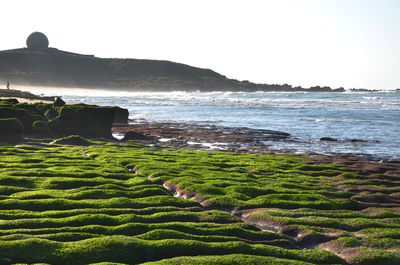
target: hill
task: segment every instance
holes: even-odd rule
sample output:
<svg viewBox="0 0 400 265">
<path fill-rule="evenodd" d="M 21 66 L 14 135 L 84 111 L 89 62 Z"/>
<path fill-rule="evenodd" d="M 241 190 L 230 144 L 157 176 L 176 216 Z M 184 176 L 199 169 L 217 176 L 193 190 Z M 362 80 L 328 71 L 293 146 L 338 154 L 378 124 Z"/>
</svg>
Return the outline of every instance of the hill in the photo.
<svg viewBox="0 0 400 265">
<path fill-rule="evenodd" d="M 17 83 L 33 85 L 96 88 L 143 89 L 171 90 L 180 89 L 196 89 L 204 90 L 217 88 L 224 89 L 237 89 L 241 86 L 241 82 L 229 79 L 211 70 L 198 68 L 182 64 L 167 61 L 128 59 L 98 58 L 98 57 L 67 52 L 52 48 L 38 51 L 24 48 L 0 52 L 0 78 L 4 83 L 8 80 L 13 83 Z"/>
<path fill-rule="evenodd" d="M 334 90 L 329 87 L 314 87 L 306 89 L 289 85 L 277 85 L 257 84 L 246 81 L 240 81 L 228 78 L 212 70 L 199 68 L 179 63 L 157 60 L 101 58 L 90 55 L 85 55 L 63 51 L 53 48 L 38 49 L 23 48 L 11 50 L 0 51 L 0 82 L 5 83 L 9 81 L 13 84 L 47 86 L 91 88 L 102 88 L 134 91 L 135 90 L 170 91 L 174 90 L 228 91 L 314 91 L 318 92 L 345 91 L 341 88 Z"/>
</svg>

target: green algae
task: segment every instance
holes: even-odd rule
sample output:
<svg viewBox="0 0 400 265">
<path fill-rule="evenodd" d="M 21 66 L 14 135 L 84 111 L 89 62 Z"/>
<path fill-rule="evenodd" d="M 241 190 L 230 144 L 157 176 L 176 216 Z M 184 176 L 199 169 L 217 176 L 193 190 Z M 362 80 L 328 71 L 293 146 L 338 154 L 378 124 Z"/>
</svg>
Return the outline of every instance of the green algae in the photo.
<svg viewBox="0 0 400 265">
<path fill-rule="evenodd" d="M 154 262 L 142 263 L 148 265 L 154 265 L 165 264 L 170 265 L 187 264 L 210 265 L 214 264 L 229 265 L 251 265 L 255 264 L 266 265 L 309 265 L 313 263 L 311 263 L 298 261 L 294 260 L 275 258 L 268 257 L 262 256 L 250 255 L 246 255 L 233 254 L 229 255 L 207 256 L 184 257 L 180 257 L 168 259 L 164 259 L 160 261 Z"/>
<path fill-rule="evenodd" d="M 0 258 L 22 263 L 85 264 L 106 262 L 112 263 L 131 264 L 154 261 L 164 264 L 249 264 L 256 262 L 263 264 L 346 264 L 346 261 L 356 264 L 397 264 L 400 254 L 398 250 L 400 225 L 400 211 L 397 207 L 383 208 L 365 206 L 365 200 L 352 191 L 343 192 L 337 185 L 345 182 L 348 186 L 378 183 L 389 189 L 389 183 L 384 181 L 374 182 L 345 171 L 343 167 L 335 165 L 316 164 L 303 159 L 265 155 L 181 150 L 169 151 L 145 148 L 134 143 L 109 145 L 97 143 L 89 147 L 75 146 L 41 147 L 24 146 L 18 147 L 0 147 Z M 356 255 L 345 260 L 330 252 L 316 249 L 300 250 L 304 242 L 296 240 L 285 227 L 298 231 L 297 235 L 309 233 L 308 238 L 329 238 L 342 248 L 353 248 L 360 252 Z M 243 223 L 241 217 L 249 221 L 269 223 L 280 226 L 282 233 L 261 232 L 254 224 Z M 202 202 L 174 197 L 174 192 L 186 192 Z M 237 216 L 216 209 L 235 209 Z M 171 190 L 164 189 L 161 183 L 169 183 Z M 397 185 L 395 180 L 390 185 Z"/>
</svg>

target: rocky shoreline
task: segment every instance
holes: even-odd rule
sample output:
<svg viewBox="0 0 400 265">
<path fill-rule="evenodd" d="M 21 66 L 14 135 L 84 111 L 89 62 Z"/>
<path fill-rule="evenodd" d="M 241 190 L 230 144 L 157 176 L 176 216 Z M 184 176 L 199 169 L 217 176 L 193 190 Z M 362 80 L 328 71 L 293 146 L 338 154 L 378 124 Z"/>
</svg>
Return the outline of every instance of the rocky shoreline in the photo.
<svg viewBox="0 0 400 265">
<path fill-rule="evenodd" d="M 367 154 L 340 153 L 329 155 L 323 155 L 314 153 L 302 154 L 296 154 L 274 150 L 264 143 L 267 141 L 277 141 L 287 143 L 298 141 L 288 133 L 277 131 L 258 129 L 254 129 L 243 127 L 229 127 L 213 125 L 205 125 L 190 123 L 154 122 L 144 121 L 138 122 L 130 121 L 130 124 L 114 123 L 112 130 L 114 136 L 120 136 L 124 135 L 128 132 L 134 131 L 145 135 L 147 139 L 136 139 L 139 141 L 152 145 L 159 145 L 167 147 L 199 150 L 200 149 L 220 150 L 229 152 L 248 153 L 257 153 L 276 154 L 286 156 L 304 157 L 318 163 L 336 164 L 345 165 L 349 169 L 365 176 L 376 177 L 377 174 L 383 174 L 390 177 L 400 178 L 400 160 L 382 160 Z"/>
<path fill-rule="evenodd" d="M 128 124 L 114 124 L 112 131 L 116 137 L 121 137 L 126 133 L 130 131 L 140 132 L 149 137 L 148 142 L 160 144 L 171 147 L 193 149 L 215 149 L 233 152 L 265 152 L 269 147 L 264 141 L 275 141 L 292 142 L 296 140 L 290 134 L 283 132 L 270 130 L 254 129 L 243 127 L 229 127 L 205 124 L 187 123 L 163 122 L 156 122 L 142 121 L 138 122 L 132 121 Z"/>
<path fill-rule="evenodd" d="M 275 145 L 288 146 L 301 143 L 305 145 L 314 143 L 306 143 L 288 133 L 279 131 L 241 127 L 230 127 L 211 124 L 188 123 L 166 122 L 153 122 L 145 120 L 130 120 L 128 124 L 117 123 L 113 125 L 112 131 L 115 138 L 121 139 L 128 132 L 134 131 L 142 134 L 147 137 L 143 139 L 131 139 L 141 141 L 150 144 L 155 144 L 174 148 L 219 150 L 233 152 L 258 153 L 279 154 L 306 153 L 310 155 L 318 155 L 318 152 L 300 152 L 291 147 L 277 149 Z M 353 153 L 335 153 L 323 154 L 329 157 L 344 156 L 349 156 L 377 162 L 381 160 L 388 161 L 397 160 L 373 155 Z M 334 144 L 340 140 L 327 137 L 315 140 L 320 143 Z M 368 142 L 361 139 L 350 139 L 348 140 L 342 140 L 339 142 L 358 143 L 362 144 Z"/>
</svg>

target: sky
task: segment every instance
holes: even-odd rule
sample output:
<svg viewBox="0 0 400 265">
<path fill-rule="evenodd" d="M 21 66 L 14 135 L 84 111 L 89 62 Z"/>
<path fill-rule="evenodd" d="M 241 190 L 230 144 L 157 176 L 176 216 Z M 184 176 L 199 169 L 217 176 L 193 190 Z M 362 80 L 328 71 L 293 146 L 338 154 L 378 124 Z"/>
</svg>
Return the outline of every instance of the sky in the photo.
<svg viewBox="0 0 400 265">
<path fill-rule="evenodd" d="M 133 58 L 166 60 L 183 63 L 198 67 L 211 69 L 230 78 L 268 84 L 288 84 L 306 87 L 318 85 L 322 86 L 375 89 L 395 89 L 400 87 L 400 0 L 394 0 L 126 0 L 103 1 L 99 0 L 34 0 L 1 0 L 0 5 L 0 50 L 25 47 L 28 35 L 36 30 L 43 33 L 49 38 L 50 46 L 62 50 L 110 58 Z"/>
</svg>

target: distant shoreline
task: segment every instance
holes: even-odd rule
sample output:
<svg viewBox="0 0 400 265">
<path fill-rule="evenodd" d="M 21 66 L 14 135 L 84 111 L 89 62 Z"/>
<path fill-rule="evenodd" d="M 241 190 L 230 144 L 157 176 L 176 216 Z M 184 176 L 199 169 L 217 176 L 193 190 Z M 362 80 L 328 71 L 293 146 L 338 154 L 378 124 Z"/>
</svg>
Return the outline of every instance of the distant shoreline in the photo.
<svg viewBox="0 0 400 265">
<path fill-rule="evenodd" d="M 339 90 L 337 89 L 329 89 L 331 90 L 323 89 L 320 90 L 307 88 L 288 90 L 267 90 L 269 91 L 259 90 L 250 91 L 244 90 L 227 90 L 223 89 L 219 90 L 181 89 L 180 88 L 167 90 L 161 89 L 128 88 L 118 88 L 97 86 L 87 87 L 67 86 L 37 85 L 22 83 L 13 83 L 12 85 L 17 88 L 16 90 L 12 89 L 11 90 L 23 92 L 27 92 L 32 93 L 36 90 L 56 92 L 60 91 L 62 95 L 62 91 L 85 90 L 89 92 L 95 91 L 116 92 L 130 92 L 134 93 L 139 92 L 202 92 L 206 93 L 209 92 L 269 92 L 273 93 L 277 92 L 288 93 L 334 93 L 357 92 L 363 93 L 384 92 L 395 92 L 400 91 L 400 89 L 354 89 L 356 88 Z M 0 89 L 2 91 L 8 89 Z M 33 95 L 37 97 L 41 96 Z"/>
</svg>

